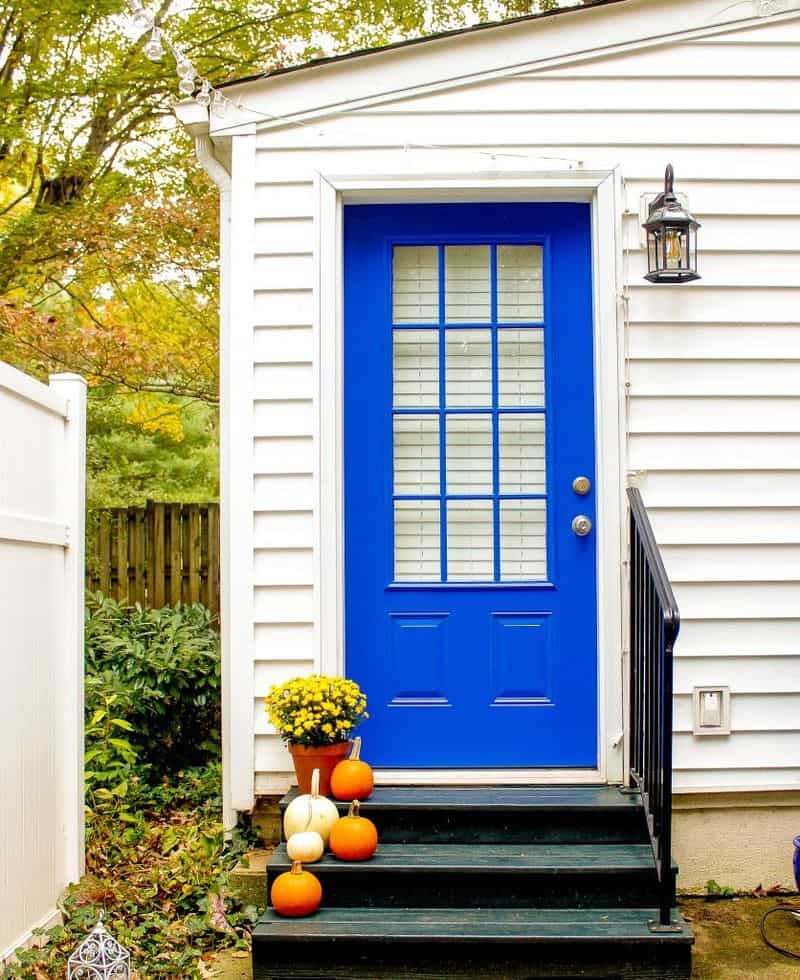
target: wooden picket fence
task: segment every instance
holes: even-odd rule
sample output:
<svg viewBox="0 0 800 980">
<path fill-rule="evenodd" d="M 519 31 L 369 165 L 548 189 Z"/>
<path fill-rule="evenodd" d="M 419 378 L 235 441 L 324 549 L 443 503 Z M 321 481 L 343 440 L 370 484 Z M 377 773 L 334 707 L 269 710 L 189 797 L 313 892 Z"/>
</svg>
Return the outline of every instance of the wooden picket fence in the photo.
<svg viewBox="0 0 800 980">
<path fill-rule="evenodd" d="M 201 602 L 219 617 L 220 538 L 218 504 L 148 503 L 143 508 L 123 508 L 94 511 L 90 516 L 88 526 L 86 586 L 89 590 L 101 592 L 122 602 L 139 603 L 146 608 L 158 608 L 185 603 Z"/>
</svg>

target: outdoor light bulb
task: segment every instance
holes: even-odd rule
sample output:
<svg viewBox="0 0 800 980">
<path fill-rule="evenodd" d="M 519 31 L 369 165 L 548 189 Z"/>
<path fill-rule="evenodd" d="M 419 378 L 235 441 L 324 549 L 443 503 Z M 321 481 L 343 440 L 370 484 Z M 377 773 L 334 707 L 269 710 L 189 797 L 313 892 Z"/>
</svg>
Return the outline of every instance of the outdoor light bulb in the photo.
<svg viewBox="0 0 800 980">
<path fill-rule="evenodd" d="M 177 61 L 176 67 L 177 73 L 181 78 L 194 77 L 195 73 L 195 69 L 193 63 L 183 54 L 181 54 Z"/>
<path fill-rule="evenodd" d="M 161 31 L 155 26 L 152 31 L 150 39 L 144 47 L 144 53 L 149 60 L 156 61 L 160 61 L 164 54 L 164 49 L 161 40 Z"/>
<path fill-rule="evenodd" d="M 682 256 L 680 234 L 676 231 L 672 230 L 667 232 L 667 258 L 671 261 L 679 261 Z"/>
<path fill-rule="evenodd" d="M 189 96 L 193 95 L 195 84 L 193 76 L 183 76 L 179 83 L 179 91 L 183 94 Z"/>
<path fill-rule="evenodd" d="M 209 82 L 205 80 L 202 83 L 200 90 L 195 97 L 196 102 L 201 106 L 206 107 L 210 105 L 212 97 Z"/>
<path fill-rule="evenodd" d="M 134 2 L 132 18 L 132 24 L 138 35 L 141 34 L 153 27 L 153 18 L 149 11 L 145 10 L 139 2 Z"/>
<path fill-rule="evenodd" d="M 218 92 L 214 92 L 213 99 L 211 105 L 212 111 L 216 116 L 221 117 L 225 115 L 227 108 L 227 99 Z"/>
</svg>

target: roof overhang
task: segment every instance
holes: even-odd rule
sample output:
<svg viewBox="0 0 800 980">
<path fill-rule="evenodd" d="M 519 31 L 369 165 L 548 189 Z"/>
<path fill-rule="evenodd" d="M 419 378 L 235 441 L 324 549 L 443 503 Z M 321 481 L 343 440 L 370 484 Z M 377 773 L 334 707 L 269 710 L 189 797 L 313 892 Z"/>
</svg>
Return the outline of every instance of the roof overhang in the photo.
<svg viewBox="0 0 800 980">
<path fill-rule="evenodd" d="M 758 4 L 748 0 L 726 5 L 720 0 L 598 0 L 581 6 L 561 9 L 558 16 L 534 16 L 440 35 L 317 62 L 268 75 L 226 84 L 224 93 L 231 102 L 224 117 L 206 113 L 212 137 L 218 142 L 234 134 L 298 124 L 373 106 L 524 73 L 562 69 L 684 41 L 768 25 L 800 17 L 798 6 L 767 16 L 760 15 Z M 191 99 L 176 107 L 178 118 L 195 132 L 202 123 Z"/>
</svg>

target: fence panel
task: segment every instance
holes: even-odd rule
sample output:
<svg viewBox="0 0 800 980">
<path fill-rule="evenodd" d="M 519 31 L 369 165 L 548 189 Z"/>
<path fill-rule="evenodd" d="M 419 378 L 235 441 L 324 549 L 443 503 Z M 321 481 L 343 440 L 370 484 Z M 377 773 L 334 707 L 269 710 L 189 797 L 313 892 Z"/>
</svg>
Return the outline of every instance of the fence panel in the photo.
<svg viewBox="0 0 800 980">
<path fill-rule="evenodd" d="M 57 917 L 56 902 L 65 885 L 78 879 L 83 871 L 83 609 L 85 477 L 85 381 L 74 375 L 52 376 L 49 387 L 0 362 L 0 620 L 3 632 L 0 648 L 0 873 L 0 964 L 40 926 L 49 926 Z"/>
<path fill-rule="evenodd" d="M 86 583 L 88 589 L 101 592 L 122 602 L 139 602 L 143 607 L 154 608 L 181 603 L 202 602 L 215 616 L 219 616 L 219 506 L 215 504 L 150 503 L 144 507 L 100 510 L 93 513 L 90 526 Z"/>
</svg>

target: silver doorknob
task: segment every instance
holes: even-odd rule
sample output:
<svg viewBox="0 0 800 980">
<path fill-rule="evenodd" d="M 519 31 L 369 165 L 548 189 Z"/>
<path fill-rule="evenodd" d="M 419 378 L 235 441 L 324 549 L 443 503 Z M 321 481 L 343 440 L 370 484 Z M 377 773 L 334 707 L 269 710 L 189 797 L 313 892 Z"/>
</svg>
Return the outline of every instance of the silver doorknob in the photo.
<svg viewBox="0 0 800 980">
<path fill-rule="evenodd" d="M 587 515 L 577 515 L 572 522 L 572 530 L 577 536 L 582 537 L 588 536 L 592 529 L 592 521 Z"/>
</svg>

